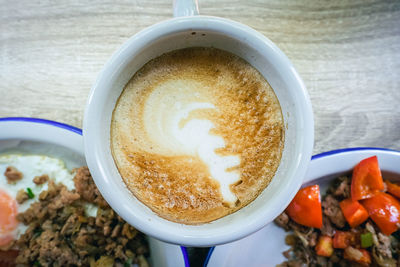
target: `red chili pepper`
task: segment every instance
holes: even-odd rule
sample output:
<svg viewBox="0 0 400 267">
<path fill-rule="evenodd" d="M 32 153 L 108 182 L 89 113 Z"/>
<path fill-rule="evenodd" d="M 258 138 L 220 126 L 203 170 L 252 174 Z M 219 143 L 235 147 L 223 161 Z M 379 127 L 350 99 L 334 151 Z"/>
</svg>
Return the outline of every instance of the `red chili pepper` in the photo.
<svg viewBox="0 0 400 267">
<path fill-rule="evenodd" d="M 315 248 L 316 254 L 320 256 L 329 257 L 332 255 L 334 250 L 332 244 L 332 238 L 328 236 L 323 235 L 319 237 L 317 244 Z"/>
<path fill-rule="evenodd" d="M 399 185 L 395 183 L 391 183 L 390 181 L 386 180 L 385 179 L 385 183 L 387 187 L 387 191 L 394 196 L 398 198 L 400 198 L 400 185 Z"/>
<path fill-rule="evenodd" d="M 333 248 L 344 249 L 346 248 L 355 242 L 355 236 L 352 232 L 336 231 L 333 238 Z"/>
<path fill-rule="evenodd" d="M 353 200 L 349 198 L 344 200 L 339 203 L 340 207 L 345 218 L 349 225 L 353 228 L 359 225 L 365 221 L 368 217 L 368 213 L 366 209 L 357 201 L 353 201 Z"/>
<path fill-rule="evenodd" d="M 371 198 L 363 200 L 361 203 L 367 210 L 371 218 L 377 225 L 384 234 L 389 235 L 396 231 L 398 229 L 398 225 L 400 221 L 400 202 L 392 196 L 382 192 L 380 192 Z"/>
<path fill-rule="evenodd" d="M 322 212 L 319 185 L 313 185 L 300 189 L 292 201 L 286 209 L 286 213 L 296 222 L 302 225 L 310 227 L 321 228 L 322 226 Z"/>
<path fill-rule="evenodd" d="M 374 156 L 363 160 L 357 164 L 353 170 L 351 189 L 351 198 L 354 200 L 359 200 L 369 198 L 373 196 L 378 192 L 384 189 L 383 181 L 377 158 L 378 157 Z"/>
<path fill-rule="evenodd" d="M 360 249 L 349 246 L 344 251 L 344 255 L 343 253 L 344 258 L 350 261 L 356 262 L 365 265 L 369 265 L 371 262 L 371 257 L 368 251 L 364 249 Z"/>
</svg>

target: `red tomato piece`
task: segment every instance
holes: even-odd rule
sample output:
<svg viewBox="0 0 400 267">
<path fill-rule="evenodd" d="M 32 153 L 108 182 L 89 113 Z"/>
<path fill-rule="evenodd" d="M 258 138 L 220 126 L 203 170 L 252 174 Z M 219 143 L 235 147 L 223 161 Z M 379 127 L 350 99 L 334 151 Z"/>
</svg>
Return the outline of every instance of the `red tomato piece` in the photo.
<svg viewBox="0 0 400 267">
<path fill-rule="evenodd" d="M 296 222 L 302 225 L 310 227 L 318 228 L 322 228 L 322 212 L 319 185 L 313 185 L 300 189 L 292 201 L 286 209 L 286 213 Z"/>
<path fill-rule="evenodd" d="M 363 200 L 361 203 L 367 210 L 371 218 L 385 235 L 390 235 L 398 229 L 398 225 L 400 221 L 400 202 L 392 196 L 383 192 L 379 192 L 378 194 L 371 198 Z"/>
<path fill-rule="evenodd" d="M 351 198 L 354 200 L 359 200 L 369 198 L 373 196 L 378 192 L 384 189 L 383 181 L 377 158 L 378 157 L 374 156 L 363 160 L 357 164 L 353 170 L 352 180 L 351 187 Z"/>
<path fill-rule="evenodd" d="M 344 251 L 344 258 L 350 261 L 357 262 L 357 263 L 365 265 L 369 265 L 371 262 L 371 257 L 369 252 L 365 249 L 360 249 L 349 246 Z"/>
<path fill-rule="evenodd" d="M 357 201 L 353 201 L 353 200 L 349 198 L 342 201 L 339 204 L 343 214 L 346 220 L 351 227 L 354 228 L 364 222 L 369 216 L 367 210 Z"/>
<path fill-rule="evenodd" d="M 340 231 L 336 231 L 333 238 L 333 247 L 339 249 L 344 249 L 346 248 L 355 242 L 355 237 L 353 233 L 351 232 Z"/>
<path fill-rule="evenodd" d="M 386 180 L 385 179 L 385 183 L 387 187 L 387 191 L 392 195 L 398 198 L 400 198 L 400 185 L 399 185 L 395 183 L 391 183 L 390 181 Z"/>
<path fill-rule="evenodd" d="M 319 237 L 317 244 L 315 248 L 316 254 L 320 256 L 326 257 L 330 257 L 333 253 L 334 250 L 332 244 L 333 243 L 332 238 L 328 236 L 323 235 Z"/>
</svg>

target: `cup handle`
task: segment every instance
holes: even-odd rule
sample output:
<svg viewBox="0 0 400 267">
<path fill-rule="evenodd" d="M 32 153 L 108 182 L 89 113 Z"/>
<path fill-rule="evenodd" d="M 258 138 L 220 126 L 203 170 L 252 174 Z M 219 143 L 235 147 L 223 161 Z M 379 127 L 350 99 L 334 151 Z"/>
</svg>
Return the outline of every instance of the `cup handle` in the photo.
<svg viewBox="0 0 400 267">
<path fill-rule="evenodd" d="M 173 16 L 175 17 L 188 16 L 192 16 L 199 15 L 198 0 L 174 0 L 173 5 Z"/>
</svg>

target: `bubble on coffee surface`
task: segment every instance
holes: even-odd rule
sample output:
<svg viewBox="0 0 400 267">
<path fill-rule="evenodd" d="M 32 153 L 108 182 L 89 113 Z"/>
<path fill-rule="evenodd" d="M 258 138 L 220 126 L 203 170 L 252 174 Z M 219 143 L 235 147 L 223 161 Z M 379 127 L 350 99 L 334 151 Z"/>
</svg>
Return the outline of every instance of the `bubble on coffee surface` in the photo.
<svg viewBox="0 0 400 267">
<path fill-rule="evenodd" d="M 117 103 L 113 113 L 111 129 L 111 146 L 114 160 L 123 179 L 129 190 L 141 201 L 159 215 L 170 220 L 190 224 L 209 222 L 231 213 L 243 207 L 256 198 L 269 183 L 279 165 L 284 141 L 283 119 L 279 103 L 272 89 L 260 73 L 243 60 L 227 52 L 212 48 L 190 48 L 167 53 L 149 62 L 138 71 L 127 84 Z"/>
</svg>

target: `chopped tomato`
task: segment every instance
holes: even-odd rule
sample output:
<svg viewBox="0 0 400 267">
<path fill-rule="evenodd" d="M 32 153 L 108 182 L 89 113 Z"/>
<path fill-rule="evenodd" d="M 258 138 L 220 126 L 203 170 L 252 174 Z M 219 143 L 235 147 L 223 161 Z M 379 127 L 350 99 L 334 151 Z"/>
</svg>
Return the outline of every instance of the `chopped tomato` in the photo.
<svg viewBox="0 0 400 267">
<path fill-rule="evenodd" d="M 296 222 L 302 225 L 310 227 L 318 228 L 322 228 L 322 212 L 319 185 L 313 185 L 300 189 L 292 201 L 286 209 L 286 213 Z"/>
<path fill-rule="evenodd" d="M 355 241 L 355 237 L 353 233 L 352 232 L 336 231 L 333 238 L 333 247 L 336 248 L 340 249 L 344 249 L 351 245 Z"/>
<path fill-rule="evenodd" d="M 333 254 L 334 249 L 333 248 L 333 243 L 332 238 L 328 236 L 323 235 L 319 237 L 317 244 L 315 248 L 316 254 L 320 256 L 329 257 Z"/>
<path fill-rule="evenodd" d="M 356 262 L 360 264 L 367 265 L 369 265 L 371 262 L 371 257 L 369 253 L 366 249 L 358 249 L 351 246 L 348 246 L 344 251 L 344 258 L 350 261 Z"/>
<path fill-rule="evenodd" d="M 354 200 L 359 200 L 369 198 L 373 196 L 378 192 L 384 189 L 383 181 L 377 158 L 378 157 L 374 156 L 363 160 L 357 164 L 353 170 L 352 180 L 351 187 L 351 198 Z"/>
<path fill-rule="evenodd" d="M 396 183 L 391 183 L 390 181 L 386 180 L 385 179 L 385 183 L 387 187 L 387 191 L 392 195 L 398 198 L 400 198 L 400 185 Z"/>
<path fill-rule="evenodd" d="M 367 210 L 371 218 L 377 225 L 384 234 L 389 235 L 396 231 L 398 229 L 398 225 L 400 221 L 400 202 L 392 196 L 383 192 L 379 192 L 378 194 L 371 198 L 363 200 L 361 203 Z"/>
<path fill-rule="evenodd" d="M 353 200 L 349 198 L 342 201 L 339 204 L 345 218 L 349 225 L 353 228 L 359 225 L 365 221 L 368 217 L 368 213 L 366 209 L 357 201 L 353 201 Z"/>
</svg>

